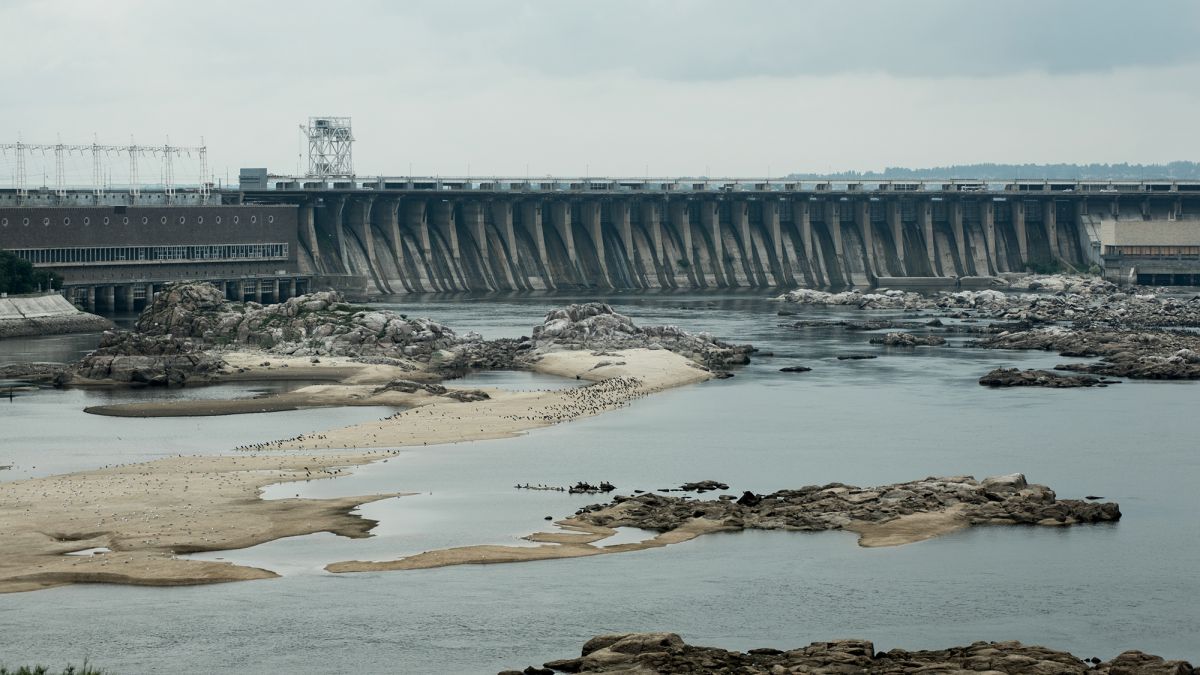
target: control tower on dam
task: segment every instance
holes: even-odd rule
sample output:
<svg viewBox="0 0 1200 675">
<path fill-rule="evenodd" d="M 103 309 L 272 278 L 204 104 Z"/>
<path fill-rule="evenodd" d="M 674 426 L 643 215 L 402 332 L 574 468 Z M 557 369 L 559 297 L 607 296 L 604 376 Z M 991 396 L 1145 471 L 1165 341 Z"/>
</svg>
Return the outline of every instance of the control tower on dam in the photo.
<svg viewBox="0 0 1200 675">
<path fill-rule="evenodd" d="M 1109 277 L 1153 283 L 1194 283 L 1200 276 L 1200 182 L 1054 182 L 1025 180 L 994 184 L 971 180 L 863 182 L 785 181 L 758 179 L 508 179 L 390 178 L 323 180 L 266 176 L 264 170 L 256 181 L 242 180 L 242 189 L 223 193 L 226 203 L 294 205 L 297 209 L 300 272 L 320 277 L 358 277 L 366 281 L 369 293 L 569 289 L 697 289 L 758 287 L 983 284 L 975 278 L 1034 269 L 1103 269 Z"/>
</svg>

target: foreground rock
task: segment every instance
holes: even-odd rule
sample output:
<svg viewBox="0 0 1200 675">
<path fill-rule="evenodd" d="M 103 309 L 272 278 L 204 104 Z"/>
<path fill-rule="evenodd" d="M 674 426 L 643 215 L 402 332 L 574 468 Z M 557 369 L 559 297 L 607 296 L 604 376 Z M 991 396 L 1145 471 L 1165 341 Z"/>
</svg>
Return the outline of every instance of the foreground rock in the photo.
<svg viewBox="0 0 1200 675">
<path fill-rule="evenodd" d="M 705 501 L 648 493 L 628 497 L 618 496 L 609 504 L 588 506 L 577 512 L 575 519 L 593 526 L 642 528 L 661 532 L 676 529 L 694 519 L 704 519 L 730 529 L 749 529 L 815 531 L 846 529 L 863 532 L 875 532 L 870 526 L 885 526 L 929 514 L 945 516 L 948 525 L 1017 524 L 1054 526 L 1117 521 L 1122 516 L 1117 504 L 1057 499 L 1054 491 L 1044 485 L 1028 484 L 1023 474 L 1013 474 L 976 480 L 968 476 L 931 478 L 865 489 L 840 483 L 814 485 L 762 495 L 747 492 L 736 501 L 728 497 Z"/>
<path fill-rule="evenodd" d="M 547 662 L 544 668 L 529 667 L 522 671 L 502 671 L 500 675 L 519 675 L 523 673 L 623 673 L 630 674 L 739 673 L 749 675 L 763 674 L 804 673 L 903 675 L 909 673 L 986 673 L 1013 675 L 1194 675 L 1197 671 L 1188 662 L 1167 660 L 1137 651 L 1126 651 L 1110 661 L 1090 663 L 1069 653 L 1015 642 L 976 642 L 970 645 L 939 650 L 919 651 L 894 650 L 876 653 L 872 641 L 854 639 L 812 643 L 806 647 L 788 650 L 765 648 L 740 652 L 688 645 L 676 633 L 629 633 L 598 636 L 584 643 L 580 657 Z"/>
<path fill-rule="evenodd" d="M 533 329 L 533 340 L 539 350 L 568 349 L 617 350 L 634 348 L 665 349 L 682 355 L 712 370 L 726 370 L 734 365 L 749 364 L 749 354 L 755 350 L 750 345 L 733 345 L 719 340 L 708 333 L 691 334 L 674 326 L 639 327 L 627 316 L 617 313 L 609 305 L 602 303 L 572 304 L 547 314 L 543 324 Z"/>
<path fill-rule="evenodd" d="M 1063 388 L 1088 387 L 1098 386 L 1102 387 L 1118 382 L 1085 375 L 1070 376 L 1057 374 L 1045 371 L 1032 369 L 1023 371 L 1015 368 L 998 368 L 988 373 L 979 379 L 979 384 L 992 387 L 1030 387 Z"/>
</svg>

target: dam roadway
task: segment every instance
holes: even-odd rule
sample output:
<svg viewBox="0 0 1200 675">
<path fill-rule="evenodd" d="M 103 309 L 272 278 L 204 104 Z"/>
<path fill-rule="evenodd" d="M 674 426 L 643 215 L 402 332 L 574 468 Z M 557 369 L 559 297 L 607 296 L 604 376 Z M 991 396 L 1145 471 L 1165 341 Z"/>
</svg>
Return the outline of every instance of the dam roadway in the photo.
<svg viewBox="0 0 1200 675">
<path fill-rule="evenodd" d="M 1033 266 L 1103 267 L 1101 234 L 1122 224 L 1139 228 L 1149 221 L 1170 225 L 1169 243 L 1178 244 L 1177 228 L 1189 242 L 1200 232 L 1200 183 L 1177 181 L 1136 182 L 1024 181 L 871 181 L 865 182 L 644 179 L 357 179 L 338 182 L 286 179 L 221 194 L 225 203 L 297 205 L 300 271 L 318 277 L 363 279 L 368 293 L 575 289 L 698 289 L 751 287 L 833 287 L 878 285 L 902 276 L 929 279 L 996 275 Z"/>
</svg>

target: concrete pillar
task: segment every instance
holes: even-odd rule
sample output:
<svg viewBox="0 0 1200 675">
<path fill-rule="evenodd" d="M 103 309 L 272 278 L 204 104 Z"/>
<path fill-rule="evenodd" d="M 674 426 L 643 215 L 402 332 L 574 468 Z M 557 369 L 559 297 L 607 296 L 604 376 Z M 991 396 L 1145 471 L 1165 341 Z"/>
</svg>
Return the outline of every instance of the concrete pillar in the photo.
<svg viewBox="0 0 1200 675">
<path fill-rule="evenodd" d="M 146 284 L 144 292 L 145 298 L 145 304 L 148 305 L 153 302 L 154 294 L 154 289 L 153 284 Z"/>
<path fill-rule="evenodd" d="M 839 265 L 844 271 L 844 251 L 841 233 L 840 201 L 828 201 L 826 204 L 826 212 L 825 221 L 834 243 L 835 253 Z"/>
<path fill-rule="evenodd" d="M 598 199 L 592 198 L 581 201 L 581 216 L 584 228 L 594 247 L 596 252 L 600 269 L 603 276 L 602 282 L 609 287 L 613 286 L 608 270 L 603 237 L 602 235 L 600 203 Z"/>
<path fill-rule="evenodd" d="M 1061 257 L 1058 246 L 1057 227 L 1057 214 L 1055 201 L 1051 198 L 1042 202 L 1043 210 L 1043 218 L 1049 243 L 1049 247 L 1051 260 L 1057 260 Z"/>
<path fill-rule="evenodd" d="M 544 266 L 548 275 L 550 274 L 544 236 L 542 218 L 542 206 L 539 201 L 530 199 L 522 202 L 522 221 L 535 244 L 540 263 Z"/>
<path fill-rule="evenodd" d="M 866 253 L 866 272 L 869 279 L 875 279 L 878 275 L 875 259 L 874 232 L 871 220 L 871 205 L 869 201 L 863 200 L 856 203 L 856 221 L 862 234 L 864 246 Z"/>
<path fill-rule="evenodd" d="M 989 198 L 980 203 L 980 216 L 985 240 L 989 269 L 989 273 L 995 273 L 999 271 L 997 260 L 997 252 L 995 226 L 994 211 L 994 201 Z"/>
<path fill-rule="evenodd" d="M 764 229 L 771 240 L 771 251 L 778 269 L 776 280 L 777 284 L 788 283 L 795 283 L 790 266 L 784 254 L 783 240 L 780 222 L 779 203 L 776 199 L 763 200 L 762 209 Z"/>
<path fill-rule="evenodd" d="M 707 232 L 712 244 L 714 258 L 713 265 L 716 283 L 720 285 L 736 286 L 736 277 L 726 277 L 725 256 L 719 221 L 720 213 L 720 203 L 714 200 L 704 200 L 697 203 L 700 214 L 700 225 L 704 232 Z"/>
<path fill-rule="evenodd" d="M 441 232 L 444 239 L 449 243 L 452 257 L 456 262 L 462 259 L 458 240 L 455 206 L 454 202 L 447 200 L 437 200 L 432 203 L 432 217 L 434 226 Z"/>
<path fill-rule="evenodd" d="M 519 290 L 527 287 L 527 279 L 522 277 L 520 261 L 520 248 L 516 239 L 513 223 L 513 206 L 511 201 L 504 199 L 490 201 L 489 206 L 491 210 L 493 225 L 498 233 L 507 254 L 498 256 L 501 260 L 506 261 L 502 268 L 511 288 Z"/>
<path fill-rule="evenodd" d="M 489 256 L 483 203 L 477 200 L 465 201 L 462 206 L 463 224 L 467 231 L 475 241 L 485 266 L 488 267 L 487 263 Z"/>
<path fill-rule="evenodd" d="M 611 219 L 619 234 L 628 259 L 632 262 L 634 255 L 634 249 L 630 213 L 630 205 L 628 199 L 614 199 L 610 204 L 610 213 Z"/>
<path fill-rule="evenodd" d="M 1013 201 L 1011 205 L 1013 222 L 1018 245 L 1020 262 L 1023 265 L 1028 262 L 1028 241 L 1026 225 L 1025 201 L 1018 199 Z"/>
<path fill-rule="evenodd" d="M 402 204 L 404 215 L 404 227 L 413 233 L 420 244 L 425 263 L 428 264 L 431 259 L 431 246 L 428 228 L 427 204 L 425 200 L 405 198 Z"/>
<path fill-rule="evenodd" d="M 399 215 L 400 201 L 397 197 L 379 199 L 373 206 L 370 213 L 371 223 L 383 236 L 398 266 L 403 267 L 402 243 L 399 228 Z"/>
<path fill-rule="evenodd" d="M 969 272 L 969 267 L 966 255 L 964 230 L 963 225 L 963 207 L 961 201 L 955 200 L 948 203 L 952 232 L 955 239 L 956 249 L 961 270 L 960 276 L 966 276 Z"/>
<path fill-rule="evenodd" d="M 131 312 L 135 310 L 134 291 L 133 285 L 128 284 L 122 287 L 122 292 L 125 311 Z"/>
<path fill-rule="evenodd" d="M 550 202 L 551 224 L 558 233 L 566 248 L 569 260 L 573 268 L 578 269 L 577 256 L 573 234 L 570 203 L 561 199 Z"/>
<path fill-rule="evenodd" d="M 87 294 L 86 305 L 88 311 L 93 313 L 97 310 L 96 303 L 96 287 L 92 286 L 87 286 Z"/>
<path fill-rule="evenodd" d="M 696 261 L 693 252 L 692 236 L 687 202 L 676 200 L 668 203 L 669 222 L 674 230 L 681 238 L 683 250 L 681 253 L 684 259 L 689 262 L 689 266 Z"/>
<path fill-rule="evenodd" d="M 355 198 L 351 205 L 348 224 L 361 242 L 366 254 L 368 262 L 375 271 L 379 269 L 375 254 L 373 239 L 370 226 L 372 209 L 375 198 L 374 194 Z M 348 254 L 344 254 L 344 261 L 348 259 Z"/>
<path fill-rule="evenodd" d="M 660 220 L 661 216 L 661 207 L 659 201 L 649 200 L 641 201 L 641 221 L 651 239 L 652 253 L 657 264 L 661 264 L 663 260 L 663 251 Z"/>
<path fill-rule="evenodd" d="M 311 202 L 305 202 L 300 205 L 298 211 L 298 231 L 299 237 L 311 253 L 314 263 L 320 259 L 319 245 L 317 239 L 315 229 L 315 208 Z"/>
<path fill-rule="evenodd" d="M 906 254 L 905 241 L 901 211 L 901 202 L 897 199 L 892 199 L 887 202 L 886 214 L 889 227 L 898 259 L 903 267 Z"/>
<path fill-rule="evenodd" d="M 263 287 L 262 280 L 256 279 L 250 282 L 253 288 L 253 293 L 256 303 L 263 304 Z"/>
<path fill-rule="evenodd" d="M 334 197 L 329 199 L 324 210 L 327 223 L 327 230 L 333 232 L 339 257 L 345 271 L 349 272 L 348 256 L 344 233 L 344 229 L 342 225 L 345 202 L 345 197 Z"/>
<path fill-rule="evenodd" d="M 793 221 L 801 237 L 801 241 L 804 251 L 804 258 L 807 266 L 810 271 L 814 285 L 819 286 L 827 285 L 828 281 L 825 278 L 825 273 L 820 263 L 821 258 L 816 249 L 817 244 L 813 234 L 811 219 L 811 202 L 806 196 L 793 201 Z"/>
<path fill-rule="evenodd" d="M 114 286 L 104 286 L 102 289 L 102 293 L 104 308 L 110 313 L 115 311 L 115 299 L 116 295 Z"/>
<path fill-rule="evenodd" d="M 918 215 L 927 256 L 931 273 L 936 276 L 941 275 L 940 268 L 936 255 L 936 244 L 934 236 L 932 210 L 932 202 L 926 199 L 918 202 Z"/>
</svg>

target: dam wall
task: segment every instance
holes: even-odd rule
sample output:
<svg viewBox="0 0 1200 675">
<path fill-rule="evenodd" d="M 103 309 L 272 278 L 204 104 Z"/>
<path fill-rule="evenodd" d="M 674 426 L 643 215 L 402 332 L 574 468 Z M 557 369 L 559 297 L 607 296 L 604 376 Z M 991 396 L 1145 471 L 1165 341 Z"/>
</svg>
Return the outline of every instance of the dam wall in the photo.
<svg viewBox="0 0 1200 675">
<path fill-rule="evenodd" d="M 299 271 L 317 278 L 360 277 L 370 295 L 432 292 L 606 289 L 691 289 L 770 287 L 834 288 L 879 286 L 880 279 L 948 280 L 1046 268 L 1085 270 L 1102 262 L 1099 222 L 1124 214 L 1147 222 L 1188 213 L 1200 218 L 1200 195 L 1149 197 L 1082 197 L 1074 195 L 900 194 L 799 195 L 710 193 L 677 195 L 508 194 L 498 191 L 354 191 L 323 194 L 272 191 L 239 195 L 244 200 L 290 201 L 298 206 Z"/>
</svg>

